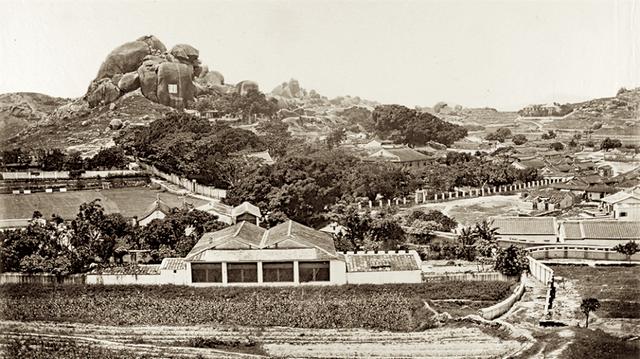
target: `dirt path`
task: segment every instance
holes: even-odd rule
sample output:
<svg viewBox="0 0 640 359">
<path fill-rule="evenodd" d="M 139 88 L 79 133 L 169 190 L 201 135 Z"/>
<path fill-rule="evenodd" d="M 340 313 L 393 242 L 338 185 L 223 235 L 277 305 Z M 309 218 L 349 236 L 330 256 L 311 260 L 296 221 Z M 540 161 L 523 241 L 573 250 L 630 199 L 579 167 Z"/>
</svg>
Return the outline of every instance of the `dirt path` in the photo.
<svg viewBox="0 0 640 359">
<path fill-rule="evenodd" d="M 225 328 L 201 326 L 182 327 L 156 326 L 130 326 L 124 327 L 36 322 L 27 323 L 6 321 L 0 323 L 0 329 L 5 337 L 14 335 L 38 335 L 43 334 L 55 337 L 65 337 L 94 342 L 108 347 L 133 349 L 153 353 L 163 352 L 167 354 L 177 352 L 188 357 L 199 355 L 209 358 L 216 358 L 221 356 L 238 357 L 243 355 L 226 352 L 222 353 L 206 349 L 173 347 L 171 343 L 197 336 L 231 340 L 244 340 L 248 338 L 261 342 L 268 356 L 318 358 L 364 357 L 389 358 L 393 357 L 482 358 L 504 357 L 521 350 L 524 344 L 516 340 L 504 340 L 487 334 L 477 327 L 445 327 L 419 332 L 401 333 L 355 329 L 332 329 L 266 328 Z"/>
</svg>

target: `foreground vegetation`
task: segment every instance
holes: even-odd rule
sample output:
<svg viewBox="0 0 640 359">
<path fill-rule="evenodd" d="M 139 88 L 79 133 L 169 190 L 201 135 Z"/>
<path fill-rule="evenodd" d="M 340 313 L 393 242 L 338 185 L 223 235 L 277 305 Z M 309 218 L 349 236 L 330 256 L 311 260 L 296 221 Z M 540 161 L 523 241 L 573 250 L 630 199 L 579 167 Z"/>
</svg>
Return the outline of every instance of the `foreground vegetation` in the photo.
<svg viewBox="0 0 640 359">
<path fill-rule="evenodd" d="M 431 313 L 423 307 L 426 300 L 449 299 L 473 300 L 469 306 L 475 310 L 506 298 L 511 292 L 511 282 L 467 282 L 451 281 L 425 284 L 387 285 L 354 285 L 323 287 L 271 288 L 199 288 L 175 286 L 92 286 L 76 285 L 54 286 L 28 285 L 0 285 L 0 320 L 73 322 L 108 325 L 196 325 L 201 324 L 251 326 L 282 326 L 306 328 L 361 328 L 400 331 L 409 331 L 432 326 Z"/>
</svg>

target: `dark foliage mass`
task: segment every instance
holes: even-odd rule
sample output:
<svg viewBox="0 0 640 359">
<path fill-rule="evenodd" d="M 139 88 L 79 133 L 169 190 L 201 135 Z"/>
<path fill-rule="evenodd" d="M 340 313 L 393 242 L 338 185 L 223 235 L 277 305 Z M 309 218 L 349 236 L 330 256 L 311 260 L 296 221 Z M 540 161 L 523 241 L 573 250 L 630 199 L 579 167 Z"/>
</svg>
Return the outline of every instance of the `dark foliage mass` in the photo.
<svg viewBox="0 0 640 359">
<path fill-rule="evenodd" d="M 464 127 L 446 122 L 426 112 L 421 112 L 399 105 L 383 105 L 375 108 L 372 117 L 374 124 L 374 128 L 376 135 L 385 138 L 391 139 L 398 143 L 403 143 L 412 146 L 420 146 L 432 141 L 444 144 L 448 146 L 467 135 L 467 131 Z"/>
<path fill-rule="evenodd" d="M 200 288 L 173 286 L 76 286 L 0 285 L 0 316 L 1 320 L 72 322 L 113 325 L 187 325 L 210 324 L 261 326 L 282 326 L 312 328 L 364 328 L 401 331 L 410 331 L 423 326 L 431 320 L 431 313 L 423 312 L 424 300 L 457 298 L 488 302 L 496 302 L 509 295 L 511 282 L 457 282 L 453 281 L 424 284 L 390 285 L 352 285 L 325 287 L 285 288 Z"/>
<path fill-rule="evenodd" d="M 204 232 L 218 230 L 226 225 L 218 221 L 215 216 L 202 211 L 182 209 L 176 209 L 163 219 L 156 219 L 144 227 L 135 226 L 119 214 L 105 214 L 101 204 L 96 200 L 82 205 L 75 219 L 68 225 L 64 223 L 61 218 L 54 216 L 50 219 L 44 219 L 36 212 L 31 224 L 24 230 L 13 230 L 0 232 L 0 271 L 5 272 L 50 273 L 62 276 L 89 270 L 92 264 L 107 265 L 111 262 L 119 263 L 127 249 L 149 249 L 154 262 L 159 262 L 165 257 L 185 256 Z"/>
<path fill-rule="evenodd" d="M 15 148 L 3 150 L 0 154 L 0 164 L 2 168 L 11 170 L 14 169 L 20 170 L 26 168 L 36 167 L 46 171 L 73 171 L 123 169 L 127 167 L 128 161 L 123 150 L 117 146 L 102 149 L 95 155 L 91 158 L 86 159 L 82 158 L 79 152 L 74 152 L 66 153 L 58 148 L 50 149 L 31 149 Z"/>
</svg>

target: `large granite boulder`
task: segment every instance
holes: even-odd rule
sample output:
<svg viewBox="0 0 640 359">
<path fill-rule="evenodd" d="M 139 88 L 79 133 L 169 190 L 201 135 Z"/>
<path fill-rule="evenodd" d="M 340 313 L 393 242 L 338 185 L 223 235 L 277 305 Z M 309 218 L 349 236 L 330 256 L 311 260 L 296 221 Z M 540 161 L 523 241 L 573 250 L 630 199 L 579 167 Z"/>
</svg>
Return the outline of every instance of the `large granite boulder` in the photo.
<svg viewBox="0 0 640 359">
<path fill-rule="evenodd" d="M 158 80 L 157 72 L 160 64 L 166 61 L 165 58 L 158 56 L 146 56 L 141 66 L 137 69 L 142 94 L 151 101 L 158 102 L 157 92 Z"/>
<path fill-rule="evenodd" d="M 193 101 L 196 91 L 195 85 L 193 83 L 193 69 L 188 65 L 181 63 L 163 62 L 158 66 L 157 79 L 157 98 L 159 103 L 173 107 L 180 108 L 185 106 L 189 101 Z"/>
<path fill-rule="evenodd" d="M 237 84 L 236 85 L 236 91 L 239 95 L 244 96 L 251 90 L 259 91 L 259 87 L 257 83 L 253 81 L 245 80 L 246 81 L 242 81 Z"/>
<path fill-rule="evenodd" d="M 205 95 L 215 91 L 222 91 L 226 90 L 223 76 L 218 72 L 210 72 L 207 67 L 201 64 L 199 58 L 199 51 L 191 45 L 183 44 L 176 45 L 168 52 L 163 43 L 153 36 L 144 36 L 134 41 L 123 44 L 112 51 L 107 57 L 101 67 L 96 78 L 90 85 L 85 97 L 90 107 L 94 107 L 115 101 L 118 97 L 136 90 L 140 88 L 143 96 L 150 100 L 161 104 L 180 108 L 185 106 L 197 95 Z M 250 83 L 245 86 L 245 94 L 252 85 L 257 89 L 257 84 Z"/>
<path fill-rule="evenodd" d="M 133 72 L 130 72 L 123 75 L 119 80 L 117 85 L 121 91 L 126 92 L 130 92 L 135 90 L 140 87 L 140 82 L 139 75 L 137 71 Z"/>
<path fill-rule="evenodd" d="M 122 74 L 134 71 L 139 67 L 145 56 L 155 53 L 162 53 L 166 51 L 166 47 L 158 39 L 153 36 L 145 36 L 134 41 L 126 43 L 112 50 L 100 67 L 96 80 L 106 78 L 110 78 L 117 74 Z"/>
<path fill-rule="evenodd" d="M 106 78 L 93 83 L 92 86 L 94 89 L 89 92 L 86 98 L 88 103 L 90 107 L 94 107 L 99 105 L 108 104 L 116 100 L 120 95 L 120 90 L 117 86 L 113 84 L 112 79 Z"/>
</svg>

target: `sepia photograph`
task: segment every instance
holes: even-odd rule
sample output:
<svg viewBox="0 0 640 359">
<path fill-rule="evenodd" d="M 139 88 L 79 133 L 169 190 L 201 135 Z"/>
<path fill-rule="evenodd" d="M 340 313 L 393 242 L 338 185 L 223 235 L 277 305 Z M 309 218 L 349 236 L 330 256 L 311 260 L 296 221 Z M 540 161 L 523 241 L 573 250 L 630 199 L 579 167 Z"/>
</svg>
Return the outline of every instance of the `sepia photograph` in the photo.
<svg viewBox="0 0 640 359">
<path fill-rule="evenodd" d="M 640 0 L 59 0 L 0 0 L 0 205 L 0 358 L 30 359 L 389 358 L 640 359 Z"/>
</svg>

